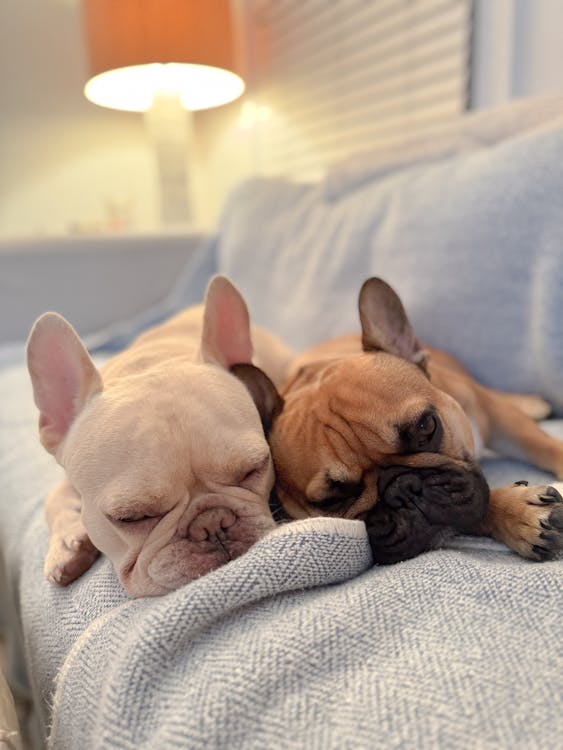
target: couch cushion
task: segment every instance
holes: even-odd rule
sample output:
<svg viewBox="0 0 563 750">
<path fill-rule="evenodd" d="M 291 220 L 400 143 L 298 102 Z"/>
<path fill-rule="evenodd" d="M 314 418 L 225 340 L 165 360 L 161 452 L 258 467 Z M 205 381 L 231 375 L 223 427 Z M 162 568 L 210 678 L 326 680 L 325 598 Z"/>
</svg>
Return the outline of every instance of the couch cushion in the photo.
<svg viewBox="0 0 563 750">
<path fill-rule="evenodd" d="M 559 295 L 563 285 L 563 213 L 561 209 L 563 134 L 562 127 L 543 127 L 454 153 L 448 151 L 425 162 L 376 173 L 377 177 L 357 184 L 352 179 L 342 191 L 327 190 L 327 183 L 306 186 L 278 179 L 254 179 L 240 186 L 230 198 L 222 218 L 218 267 L 237 283 L 248 300 L 255 321 L 270 327 L 299 350 L 328 336 L 359 330 L 355 299 L 363 279 L 374 274 L 387 279 L 401 295 L 419 337 L 458 356 L 481 382 L 504 389 L 541 392 L 563 413 L 563 317 Z"/>
</svg>

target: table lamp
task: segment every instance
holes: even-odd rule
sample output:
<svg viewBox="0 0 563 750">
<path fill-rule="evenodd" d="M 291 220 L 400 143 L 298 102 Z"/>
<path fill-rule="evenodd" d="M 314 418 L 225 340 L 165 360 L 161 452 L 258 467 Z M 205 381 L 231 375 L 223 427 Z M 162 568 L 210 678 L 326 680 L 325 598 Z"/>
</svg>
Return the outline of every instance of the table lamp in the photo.
<svg viewBox="0 0 563 750">
<path fill-rule="evenodd" d="M 244 92 L 244 82 L 237 72 L 234 50 L 233 26 L 229 0 L 83 0 L 83 18 L 91 75 L 85 86 L 84 94 L 91 102 L 109 108 L 146 113 L 147 125 L 156 149 L 161 187 L 161 219 L 165 224 L 184 223 L 190 220 L 187 165 L 191 125 L 190 112 L 222 105 L 239 97 Z"/>
</svg>

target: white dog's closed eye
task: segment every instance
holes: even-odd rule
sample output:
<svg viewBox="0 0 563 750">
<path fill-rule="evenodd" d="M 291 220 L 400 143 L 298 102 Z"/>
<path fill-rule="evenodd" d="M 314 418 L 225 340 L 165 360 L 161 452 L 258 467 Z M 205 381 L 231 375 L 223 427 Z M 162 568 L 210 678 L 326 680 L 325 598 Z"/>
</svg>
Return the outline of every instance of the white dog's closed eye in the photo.
<svg viewBox="0 0 563 750">
<path fill-rule="evenodd" d="M 235 484 L 242 486 L 251 486 L 263 476 L 268 467 L 270 457 L 268 453 L 261 459 L 253 463 L 250 468 L 246 469 L 242 475 Z"/>
<path fill-rule="evenodd" d="M 150 515 L 134 516 L 116 517 L 108 517 L 114 523 L 140 527 L 140 525 L 145 524 L 145 525 L 149 522 L 155 522 L 162 518 L 162 514 L 154 516 Z"/>
<path fill-rule="evenodd" d="M 105 504 L 105 510 L 104 514 L 109 521 L 119 526 L 135 526 L 148 525 L 150 522 L 154 524 L 164 516 L 168 509 L 167 505 L 163 497 L 158 497 L 152 495 L 144 500 L 137 499 L 134 503 L 128 497 L 118 498 L 113 498 Z"/>
</svg>

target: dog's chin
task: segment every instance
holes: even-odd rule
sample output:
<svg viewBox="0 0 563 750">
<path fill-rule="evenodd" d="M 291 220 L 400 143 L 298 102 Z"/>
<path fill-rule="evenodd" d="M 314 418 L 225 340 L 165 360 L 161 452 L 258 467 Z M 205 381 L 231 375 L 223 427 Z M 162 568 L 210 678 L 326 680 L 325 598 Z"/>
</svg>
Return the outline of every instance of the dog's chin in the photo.
<svg viewBox="0 0 563 750">
<path fill-rule="evenodd" d="M 465 468 L 444 466 L 436 468 L 391 467 L 382 473 L 378 482 L 379 499 L 366 516 L 366 525 L 375 564 L 389 564 L 399 562 L 441 545 L 447 538 L 456 533 L 473 532 L 484 516 L 489 498 L 489 488 L 480 470 L 475 465 Z"/>
<path fill-rule="evenodd" d="M 142 551 L 133 559 L 120 568 L 119 577 L 128 595 L 132 597 L 158 596 L 179 588 L 221 567 L 246 553 L 251 546 L 276 526 L 271 518 L 255 518 L 253 523 L 239 529 L 236 538 L 226 540 L 220 543 L 207 541 L 194 541 L 187 539 L 180 539 L 172 542 L 155 553 L 145 556 Z"/>
</svg>

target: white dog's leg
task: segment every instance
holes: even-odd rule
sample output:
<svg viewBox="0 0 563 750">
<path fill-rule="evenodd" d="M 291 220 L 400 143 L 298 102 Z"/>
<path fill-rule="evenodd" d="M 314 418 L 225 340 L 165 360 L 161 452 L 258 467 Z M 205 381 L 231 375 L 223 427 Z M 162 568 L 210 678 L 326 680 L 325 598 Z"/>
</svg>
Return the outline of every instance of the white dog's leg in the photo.
<svg viewBox="0 0 563 750">
<path fill-rule="evenodd" d="M 88 536 L 81 519 L 81 500 L 79 495 L 68 481 L 64 480 L 47 497 L 45 509 L 50 533 L 50 541 L 44 567 L 45 576 L 51 582 L 65 587 L 89 569 L 99 554 L 98 550 L 94 547 Z"/>
</svg>

